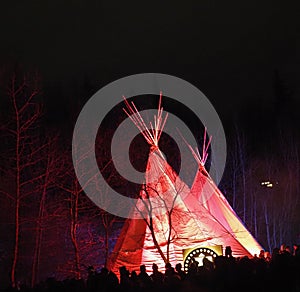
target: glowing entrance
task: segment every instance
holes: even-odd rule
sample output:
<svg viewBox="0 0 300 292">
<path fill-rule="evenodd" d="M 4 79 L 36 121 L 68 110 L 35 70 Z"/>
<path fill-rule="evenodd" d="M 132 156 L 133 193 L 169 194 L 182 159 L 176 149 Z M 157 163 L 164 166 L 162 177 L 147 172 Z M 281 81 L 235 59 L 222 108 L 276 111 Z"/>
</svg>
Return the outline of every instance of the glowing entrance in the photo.
<svg viewBox="0 0 300 292">
<path fill-rule="evenodd" d="M 191 249 L 185 250 L 183 251 L 184 257 L 184 271 L 187 272 L 192 263 L 198 262 L 198 266 L 202 266 L 203 264 L 203 259 L 205 258 L 209 260 L 209 261 L 213 263 L 215 258 L 219 255 L 222 255 L 222 246 L 216 246 L 212 247 L 202 247 Z"/>
</svg>

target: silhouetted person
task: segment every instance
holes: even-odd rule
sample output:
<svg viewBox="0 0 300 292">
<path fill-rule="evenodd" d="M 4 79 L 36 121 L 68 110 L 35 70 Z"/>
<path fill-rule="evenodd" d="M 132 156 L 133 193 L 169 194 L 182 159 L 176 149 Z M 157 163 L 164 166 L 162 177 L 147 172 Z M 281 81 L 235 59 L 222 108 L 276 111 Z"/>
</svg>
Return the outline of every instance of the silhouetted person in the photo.
<svg viewBox="0 0 300 292">
<path fill-rule="evenodd" d="M 265 251 L 264 250 L 260 250 L 260 252 L 258 256 L 258 258 L 263 259 L 265 258 Z"/>
<path fill-rule="evenodd" d="M 131 289 L 131 291 L 138 291 L 140 287 L 139 286 L 139 281 L 138 276 L 136 271 L 132 271 L 130 275 Z"/>
<path fill-rule="evenodd" d="M 156 287 L 161 288 L 163 284 L 164 280 L 164 274 L 158 270 L 158 268 L 157 264 L 153 263 L 152 267 L 152 271 L 153 271 L 151 275 L 150 276 L 153 283 L 153 286 Z"/>
<path fill-rule="evenodd" d="M 180 277 L 180 278 L 182 281 L 185 280 L 186 274 L 182 269 L 182 265 L 181 263 L 177 263 L 175 267 L 176 272 L 177 272 Z"/>
<path fill-rule="evenodd" d="M 130 274 L 128 270 L 127 270 L 125 266 L 123 266 L 119 268 L 120 276 L 120 287 L 121 291 L 129 291 L 131 286 L 130 283 Z"/>
<path fill-rule="evenodd" d="M 164 280 L 165 286 L 166 287 L 173 291 L 177 289 L 179 289 L 179 285 L 181 280 L 180 281 L 180 277 L 178 274 L 169 262 L 165 266 L 165 276 Z"/>
<path fill-rule="evenodd" d="M 212 262 L 206 257 L 204 257 L 203 260 L 203 266 L 206 271 L 212 272 L 214 268 L 214 266 Z"/>
<path fill-rule="evenodd" d="M 198 272 L 199 262 L 195 260 L 193 260 L 189 266 L 188 270 L 188 274 L 189 278 L 192 278 L 196 276 Z"/>
<path fill-rule="evenodd" d="M 175 273 L 175 271 L 171 264 L 172 263 L 166 263 L 165 268 L 165 275 L 166 277 L 171 276 Z"/>
<path fill-rule="evenodd" d="M 225 251 L 225 257 L 230 257 L 228 258 L 232 257 L 232 250 L 230 246 L 226 246 Z"/>
<path fill-rule="evenodd" d="M 112 292 L 117 290 L 119 286 L 119 280 L 117 276 L 114 272 L 110 271 L 109 272 L 107 276 L 107 284 L 108 290 L 106 291 Z"/>
<path fill-rule="evenodd" d="M 141 265 L 140 268 L 140 273 L 138 275 L 138 279 L 140 288 L 149 289 L 152 285 L 152 281 L 150 277 L 146 271 L 146 269 L 145 265 Z"/>
</svg>

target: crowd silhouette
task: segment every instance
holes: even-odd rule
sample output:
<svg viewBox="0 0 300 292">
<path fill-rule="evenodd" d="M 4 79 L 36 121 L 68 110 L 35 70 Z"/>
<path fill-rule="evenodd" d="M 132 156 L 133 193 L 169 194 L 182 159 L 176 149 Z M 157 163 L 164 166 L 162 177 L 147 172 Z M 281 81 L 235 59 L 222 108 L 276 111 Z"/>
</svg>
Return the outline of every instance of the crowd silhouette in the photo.
<svg viewBox="0 0 300 292">
<path fill-rule="evenodd" d="M 296 244 L 291 248 L 283 244 L 278 248 L 274 248 L 271 253 L 263 250 L 252 258 L 246 257 L 233 257 L 230 247 L 227 247 L 224 256 L 217 256 L 213 262 L 206 258 L 203 259 L 203 265 L 199 265 L 197 261 L 191 263 L 187 272 L 183 271 L 182 266 L 179 262 L 174 268 L 169 262 L 165 266 L 165 272 L 159 271 L 157 264 L 153 263 L 151 273 L 147 273 L 145 265 L 141 265 L 139 271 L 130 271 L 123 265 L 119 270 L 120 275 L 118 279 L 116 274 L 103 267 L 98 273 L 91 265 L 88 269 L 88 275 L 87 279 L 75 280 L 77 279 L 67 279 L 63 281 L 58 281 L 53 278 L 49 278 L 44 282 L 39 283 L 36 287 L 31 288 L 21 285 L 17 287 L 5 289 L 8 291 L 24 291 L 59 292 L 63 291 L 86 292 L 151 292 L 170 291 L 174 292 L 185 291 L 214 292 L 237 291 L 257 291 L 261 292 L 272 291 L 287 291 L 295 292 L 300 291 L 300 247 Z"/>
</svg>

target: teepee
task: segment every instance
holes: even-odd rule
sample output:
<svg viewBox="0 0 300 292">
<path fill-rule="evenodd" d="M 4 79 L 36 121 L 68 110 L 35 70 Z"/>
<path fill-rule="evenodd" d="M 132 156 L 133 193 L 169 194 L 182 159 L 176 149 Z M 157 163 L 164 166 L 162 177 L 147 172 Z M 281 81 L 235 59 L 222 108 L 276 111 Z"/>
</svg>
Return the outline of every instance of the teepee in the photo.
<svg viewBox="0 0 300 292">
<path fill-rule="evenodd" d="M 191 194 L 194 199 L 209 212 L 209 214 L 213 217 L 225 228 L 232 234 L 232 236 L 243 246 L 243 250 L 238 248 L 233 249 L 233 256 L 238 257 L 246 255 L 244 249 L 246 249 L 248 256 L 256 254 L 257 256 L 262 248 L 260 245 L 247 229 L 220 190 L 216 185 L 205 168 L 205 164 L 207 157 L 207 151 L 212 138 L 206 143 L 206 130 L 205 128 L 202 157 L 197 148 L 194 150 L 191 145 L 187 144 L 191 151 L 198 165 L 198 170 L 191 188 Z"/>
<path fill-rule="evenodd" d="M 162 95 L 160 95 L 158 111 L 154 118 L 154 122 L 147 126 L 134 104 L 128 102 L 124 97 L 127 108 L 123 110 L 138 128 L 150 146 L 150 150 L 145 175 L 145 182 L 140 192 L 136 205 L 132 207 L 132 214 L 139 214 L 141 219 L 127 219 L 122 229 L 108 263 L 108 268 L 119 275 L 119 268 L 124 266 L 131 271 L 138 271 L 141 264 L 145 264 L 148 272 L 152 272 L 152 265 L 155 261 L 160 270 L 164 270 L 166 262 L 170 262 L 174 267 L 176 263 L 183 263 L 183 250 L 196 247 L 219 246 L 231 246 L 233 250 L 239 250 L 239 254 L 250 255 L 249 251 L 245 248 L 230 231 L 200 203 L 197 197 L 181 179 L 168 163 L 157 145 L 168 115 L 163 116 L 163 110 L 161 106 Z"/>
</svg>

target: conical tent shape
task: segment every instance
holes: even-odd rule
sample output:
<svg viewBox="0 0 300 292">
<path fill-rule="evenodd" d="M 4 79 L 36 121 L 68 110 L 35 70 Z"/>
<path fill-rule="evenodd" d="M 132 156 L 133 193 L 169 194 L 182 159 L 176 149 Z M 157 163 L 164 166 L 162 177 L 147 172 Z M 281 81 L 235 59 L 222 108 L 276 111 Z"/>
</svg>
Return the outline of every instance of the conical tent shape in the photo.
<svg viewBox="0 0 300 292">
<path fill-rule="evenodd" d="M 200 204 L 196 197 L 167 162 L 158 147 L 158 143 L 159 135 L 157 129 L 162 130 L 162 127 L 157 127 L 157 125 L 162 125 L 166 122 L 162 118 L 160 107 L 155 121 L 156 133 L 152 127 L 146 131 L 144 121 L 139 121 L 133 118 L 133 122 L 140 128 L 146 140 L 151 146 L 145 174 L 145 184 L 141 191 L 136 205 L 132 209 L 132 213 L 137 212 L 143 215 L 141 219 L 127 219 L 108 262 L 108 267 L 119 276 L 119 268 L 124 266 L 131 271 L 138 271 L 141 264 L 145 264 L 148 272 L 152 272 L 152 265 L 154 262 L 158 265 L 159 269 L 164 270 L 167 255 L 169 254 L 168 261 L 174 266 L 177 262 L 183 263 L 183 250 L 188 248 L 219 245 L 226 246 L 231 246 L 233 250 L 237 250 L 239 254 L 248 255 L 248 250 L 215 218 L 208 211 L 205 207 Z M 137 113 L 133 110 L 130 106 L 131 113 Z"/>
<path fill-rule="evenodd" d="M 159 150 L 154 150 L 149 156 L 147 168 L 145 189 L 150 197 L 154 198 L 152 205 L 153 209 L 157 209 L 157 215 L 152 216 L 152 228 L 158 245 L 165 256 L 167 256 L 167 249 L 169 244 L 169 261 L 174 267 L 176 263 L 183 263 L 183 250 L 189 248 L 196 247 L 221 245 L 226 246 L 230 245 L 232 249 L 237 250 L 245 255 L 248 254 L 246 249 L 195 200 L 191 195 L 188 187 L 162 157 Z M 131 271 L 133 270 L 138 271 L 141 264 L 145 264 L 148 272 L 151 272 L 154 261 L 162 271 L 165 267 L 165 263 L 161 256 L 155 243 L 150 229 L 145 220 L 141 219 L 127 219 L 116 244 L 111 257 L 109 268 L 118 275 L 120 266 L 125 266 Z M 137 209 L 143 214 L 145 208 L 141 198 L 137 205 Z M 172 211 L 171 218 L 171 238 L 168 245 L 168 237 L 170 229 L 169 212 Z M 186 200 L 191 204 L 186 204 L 183 198 L 190 198 Z M 144 192 L 142 189 L 140 197 L 144 197 Z M 150 218 L 145 218 L 149 222 Z"/>
<path fill-rule="evenodd" d="M 251 256 L 258 255 L 262 247 L 251 234 L 244 225 L 225 197 L 209 175 L 204 166 L 207 154 L 205 150 L 203 150 L 204 160 L 198 152 L 193 151 L 191 146 L 189 145 L 197 162 L 199 167 L 191 188 L 191 193 L 201 206 L 204 206 L 211 215 L 225 228 L 230 232 L 243 247 L 247 250 L 247 255 L 243 250 L 233 249 L 233 256 L 239 257 L 244 255 Z M 207 151 L 207 144 L 203 146 Z"/>
<path fill-rule="evenodd" d="M 160 269 L 164 269 L 165 263 L 157 248 L 157 244 L 166 258 L 167 256 L 167 249 L 169 244 L 169 262 L 174 265 L 178 262 L 182 262 L 182 249 L 198 245 L 209 236 L 209 232 L 205 233 L 199 229 L 197 224 L 191 216 L 188 216 L 189 212 L 182 201 L 181 196 L 185 196 L 189 194 L 190 190 L 179 178 L 176 173 L 168 164 L 158 149 L 152 149 L 150 153 L 147 165 L 146 179 L 146 183 L 141 193 L 136 208 L 131 211 L 145 213 L 145 220 L 141 219 L 127 219 L 116 244 L 111 257 L 109 268 L 113 271 L 118 274 L 118 269 L 124 265 L 130 270 L 138 271 L 141 264 L 145 264 L 149 273 L 152 268 L 154 261 Z M 144 205 L 145 192 L 149 198 L 153 199 L 150 204 Z M 168 245 L 168 239 L 170 230 L 169 215 L 171 211 L 171 233 Z M 149 215 L 152 215 L 152 223 L 151 227 L 148 225 L 150 220 Z M 153 230 L 155 238 L 157 242 L 155 245 L 151 230 Z M 149 214 L 149 207 L 151 204 L 153 214 Z M 148 218 L 146 217 L 148 212 Z"/>
</svg>

